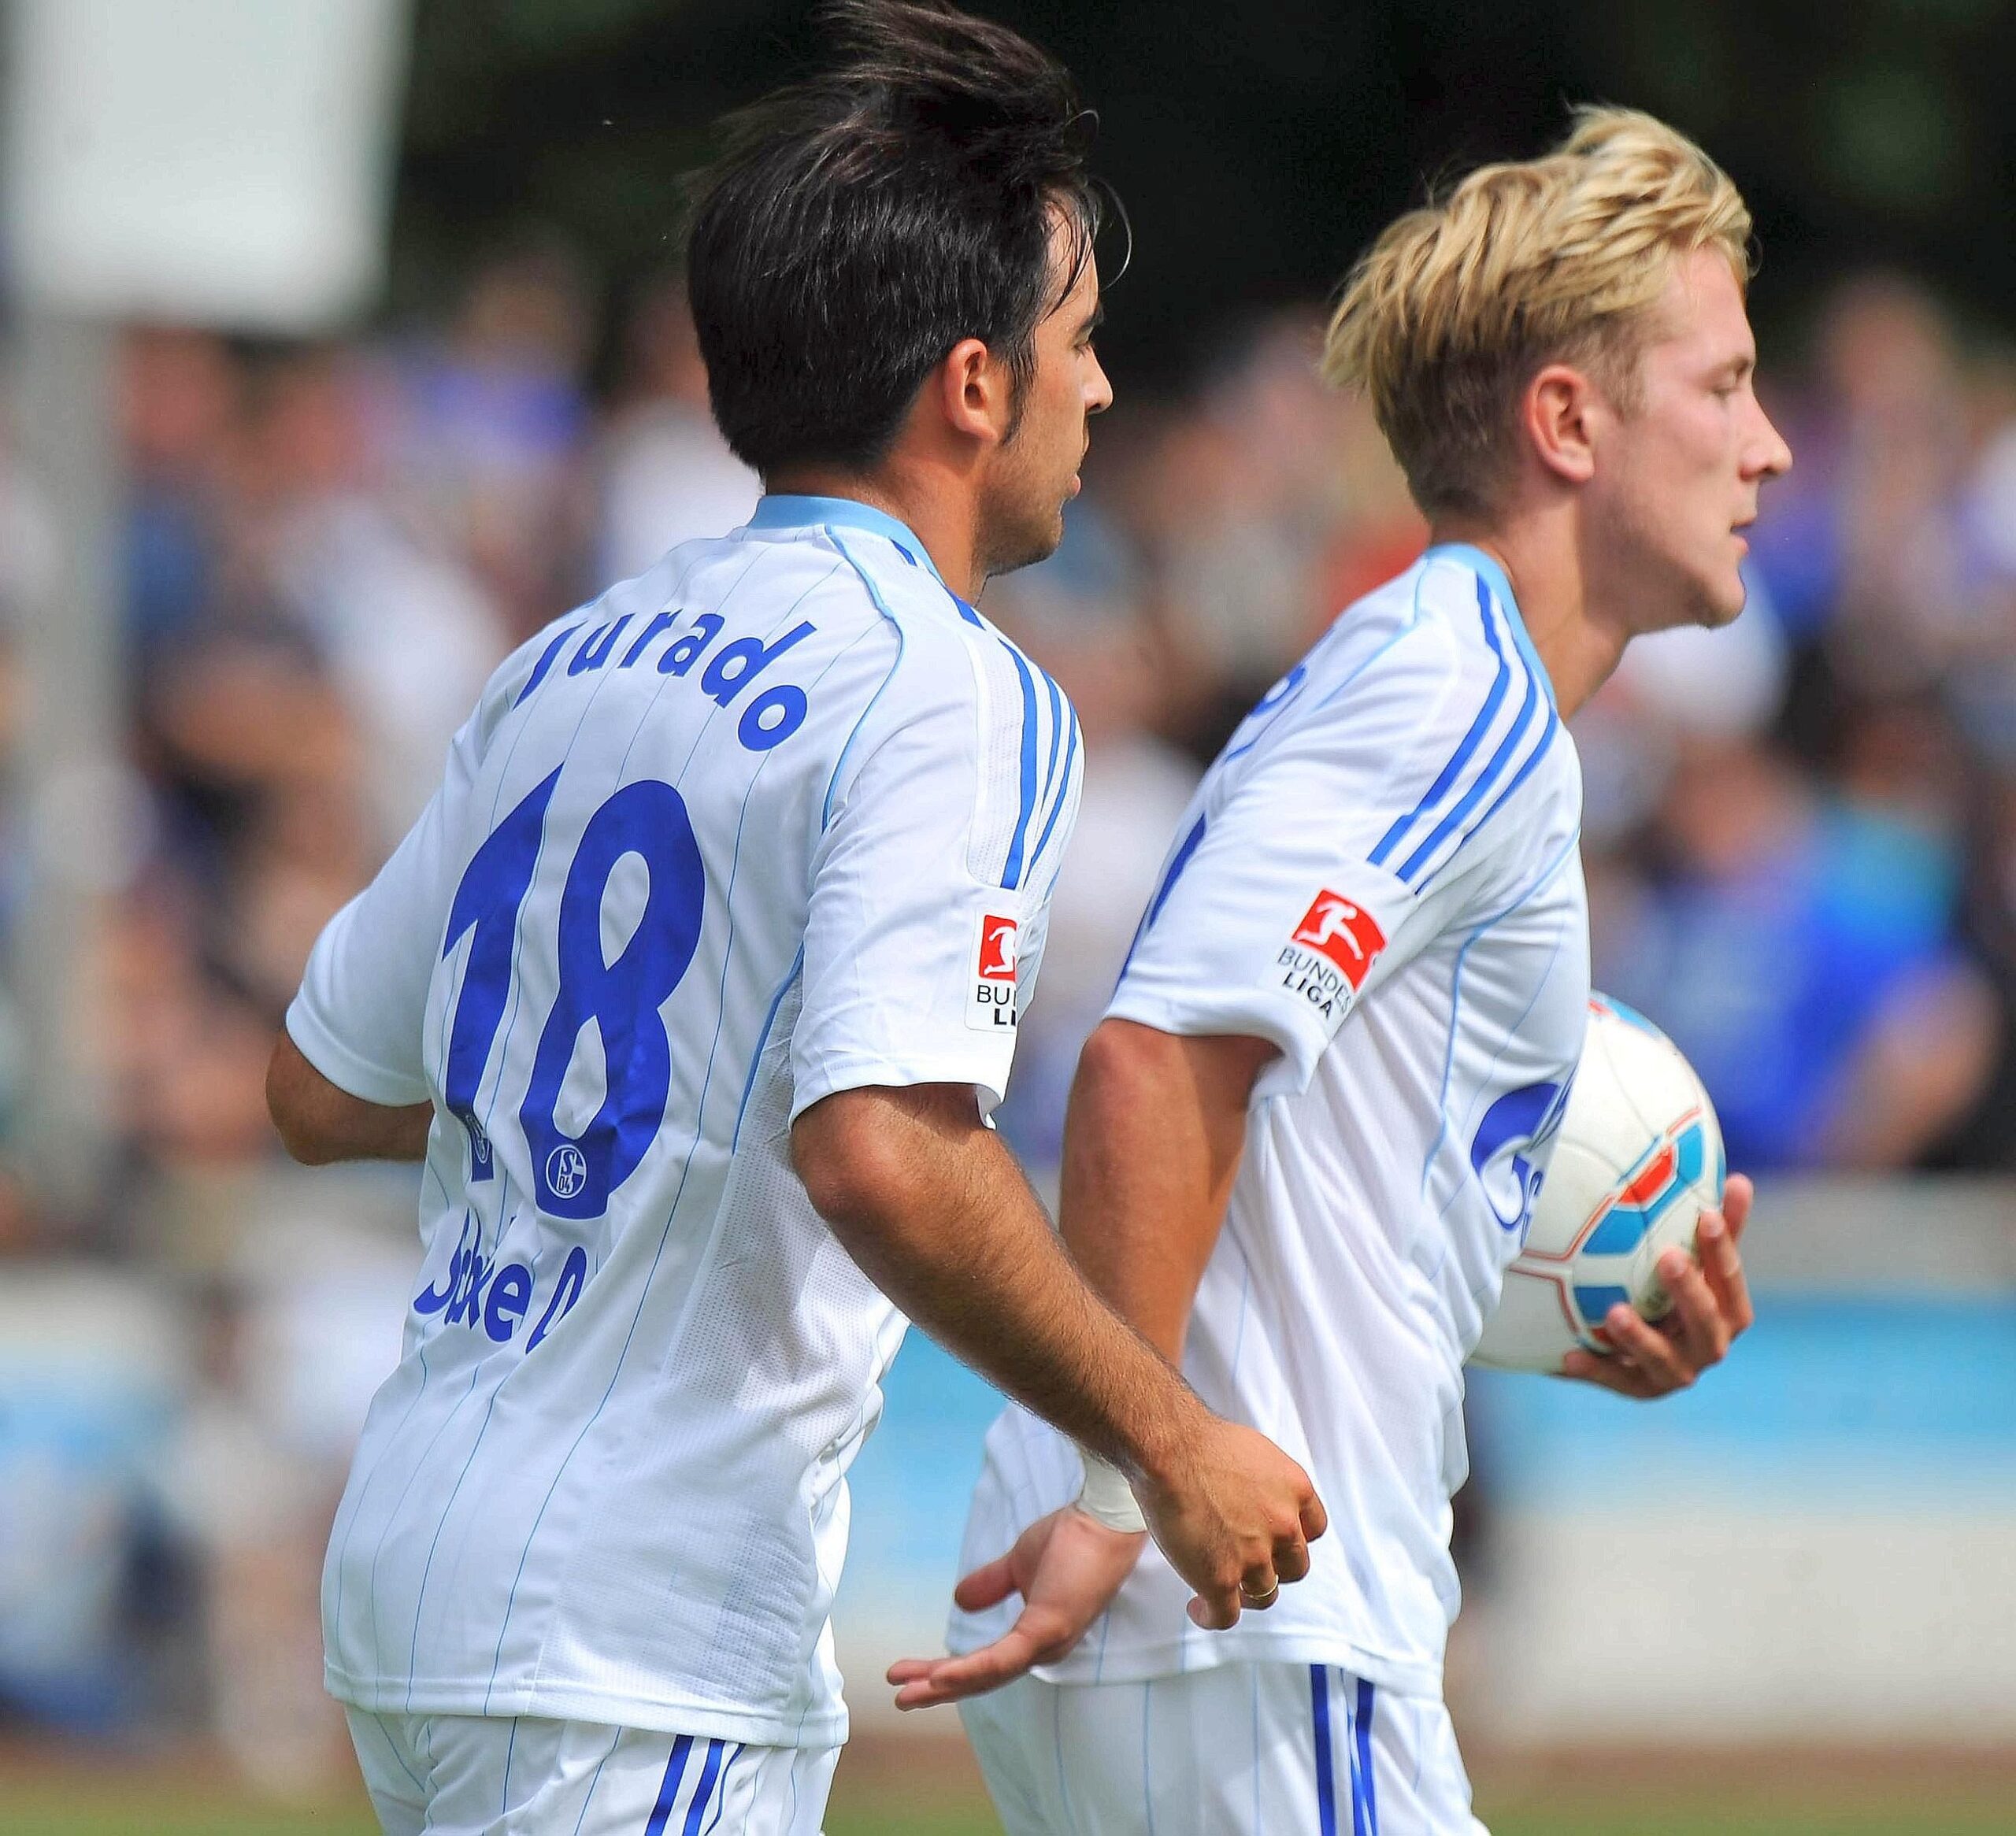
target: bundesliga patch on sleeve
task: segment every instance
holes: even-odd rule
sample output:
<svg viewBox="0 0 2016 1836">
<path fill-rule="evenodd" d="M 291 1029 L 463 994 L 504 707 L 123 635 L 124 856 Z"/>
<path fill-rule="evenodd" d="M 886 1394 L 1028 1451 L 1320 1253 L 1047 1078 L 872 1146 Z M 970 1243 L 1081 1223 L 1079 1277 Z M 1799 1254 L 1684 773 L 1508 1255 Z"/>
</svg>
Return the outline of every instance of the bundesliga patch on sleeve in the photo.
<svg viewBox="0 0 2016 1836">
<path fill-rule="evenodd" d="M 1283 990 L 1306 1001 L 1334 1034 L 1387 941 L 1377 920 L 1358 903 L 1327 888 L 1320 892 L 1277 957 L 1275 967 Z"/>
<path fill-rule="evenodd" d="M 1017 920 L 1004 915 L 983 912 L 977 923 L 972 977 L 973 992 L 966 1014 L 969 1027 L 982 1031 L 1012 1031 L 1017 1025 L 1017 980 L 1019 930 Z"/>
</svg>

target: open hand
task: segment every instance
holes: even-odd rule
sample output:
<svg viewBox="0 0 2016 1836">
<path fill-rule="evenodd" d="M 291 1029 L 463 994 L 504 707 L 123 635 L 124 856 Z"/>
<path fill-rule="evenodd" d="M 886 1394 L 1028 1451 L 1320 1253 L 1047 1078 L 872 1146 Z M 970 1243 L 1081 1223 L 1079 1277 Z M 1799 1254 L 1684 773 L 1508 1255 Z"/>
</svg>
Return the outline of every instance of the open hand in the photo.
<svg viewBox="0 0 2016 1836">
<path fill-rule="evenodd" d="M 966 1612 L 983 1611 L 1018 1593 L 1025 1605 L 1014 1626 L 995 1642 L 964 1656 L 899 1660 L 888 1672 L 888 1681 L 899 1686 L 895 1706 L 904 1710 L 928 1707 L 985 1692 L 1014 1680 L 1038 1664 L 1057 1661 L 1074 1648 L 1124 1584 L 1147 1541 L 1146 1534 L 1110 1530 L 1073 1506 L 1067 1506 L 1032 1523 L 1007 1553 L 973 1571 L 958 1583 L 953 1598 Z"/>
<path fill-rule="evenodd" d="M 1722 1209 L 1703 1213 L 1695 1232 L 1699 1264 L 1681 1247 L 1669 1247 L 1658 1258 L 1658 1273 L 1674 1305 L 1663 1320 L 1651 1323 L 1622 1302 L 1611 1309 L 1603 1323 L 1614 1349 L 1607 1357 L 1579 1349 L 1569 1353 L 1562 1366 L 1563 1375 L 1635 1397 L 1648 1400 L 1689 1386 L 1702 1371 L 1724 1359 L 1733 1340 L 1751 1324 L 1755 1316 L 1738 1247 L 1755 1197 L 1751 1181 L 1738 1174 L 1727 1180 Z"/>
</svg>

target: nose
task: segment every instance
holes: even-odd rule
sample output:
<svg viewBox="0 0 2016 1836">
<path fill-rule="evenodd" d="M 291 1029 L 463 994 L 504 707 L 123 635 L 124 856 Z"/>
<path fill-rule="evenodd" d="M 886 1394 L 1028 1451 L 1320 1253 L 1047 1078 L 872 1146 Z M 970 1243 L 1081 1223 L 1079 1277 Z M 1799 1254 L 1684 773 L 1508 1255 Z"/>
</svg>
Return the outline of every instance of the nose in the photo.
<svg viewBox="0 0 2016 1836">
<path fill-rule="evenodd" d="M 1751 460 L 1746 469 L 1747 476 L 1761 479 L 1781 476 L 1792 468 L 1792 454 L 1788 445 L 1760 405 L 1756 411 L 1758 425 L 1751 450 Z"/>
<path fill-rule="evenodd" d="M 1089 353 L 1091 372 L 1086 379 L 1084 398 L 1087 414 L 1102 413 L 1111 405 L 1114 396 L 1111 384 L 1096 354 Z"/>
</svg>

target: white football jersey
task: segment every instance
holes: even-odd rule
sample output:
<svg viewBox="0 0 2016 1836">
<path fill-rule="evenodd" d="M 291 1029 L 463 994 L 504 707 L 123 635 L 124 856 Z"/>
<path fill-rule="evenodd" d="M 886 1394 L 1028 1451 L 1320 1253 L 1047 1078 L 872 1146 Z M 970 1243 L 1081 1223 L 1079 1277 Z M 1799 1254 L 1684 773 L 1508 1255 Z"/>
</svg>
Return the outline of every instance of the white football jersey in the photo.
<svg viewBox="0 0 2016 1836">
<path fill-rule="evenodd" d="M 375 1398 L 333 1532 L 324 1586 L 328 1685 L 342 1701 L 377 1712 L 521 1715 L 658 1729 L 765 1745 L 830 1745 L 846 1734 L 827 1622 L 847 1541 L 847 1469 L 880 1411 L 880 1384 L 906 1326 L 814 1212 L 790 1160 L 790 1123 L 810 1104 L 847 1087 L 958 1083 L 1000 1098 L 1081 775 L 1077 726 L 1058 688 L 943 584 L 902 525 L 852 502 L 774 496 L 729 537 L 693 542 L 536 638 L 502 666 L 453 747 L 444 787 L 384 871 L 319 940 L 287 1028 L 309 1061 L 340 1087 L 377 1104 L 435 1104 L 420 1213 L 425 1257 L 398 1369 Z"/>
<path fill-rule="evenodd" d="M 1589 986 L 1586 901 L 1579 863 L 1580 767 L 1501 569 L 1478 550 L 1448 545 L 1354 606 L 1249 716 L 1206 778 L 1190 809 L 1109 1012 L 1174 1035 L 1254 1035 L 1279 1046 L 1254 1092 L 1241 1168 L 1191 1315 L 1183 1368 L 1209 1405 L 1265 1432 L 1308 1469 L 1331 1516 L 1307 1579 L 1225 1634 L 1198 1630 L 1184 1612 L 1188 1590 L 1151 1547 L 1108 1614 L 1069 1659 L 1040 1673 L 1059 1681 L 1139 1681 L 1230 1660 L 1270 1658 L 1335 1666 L 1401 1693 L 1434 1693 L 1458 1588 L 1447 1551 L 1451 1496 L 1466 1476 L 1462 1367 L 1520 1245 L 1581 1049 Z M 992 1429 L 964 1553 L 974 1563 L 1001 1553 L 1026 1524 L 1076 1495 L 1080 1467 L 1069 1444 L 1014 1409 Z M 954 1616 L 952 1649 L 969 1650 L 1002 1630 L 1014 1604 L 991 1615 Z"/>
</svg>

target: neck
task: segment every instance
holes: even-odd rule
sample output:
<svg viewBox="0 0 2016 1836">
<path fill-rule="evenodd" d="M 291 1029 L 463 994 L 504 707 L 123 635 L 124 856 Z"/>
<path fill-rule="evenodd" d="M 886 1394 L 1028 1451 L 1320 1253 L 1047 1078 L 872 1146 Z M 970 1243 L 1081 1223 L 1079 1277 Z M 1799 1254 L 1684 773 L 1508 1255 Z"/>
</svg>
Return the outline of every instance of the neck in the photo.
<svg viewBox="0 0 2016 1836">
<path fill-rule="evenodd" d="M 866 504 L 899 520 L 914 533 L 947 587 L 969 602 L 978 600 L 986 577 L 976 538 L 976 509 L 971 490 L 938 468 L 892 461 L 869 472 L 817 465 L 785 468 L 765 479 L 769 493 L 842 498 Z"/>
<path fill-rule="evenodd" d="M 1631 633 L 1620 609 L 1609 603 L 1610 596 L 1593 589 L 1572 500 L 1496 520 L 1452 516 L 1436 520 L 1432 528 L 1432 541 L 1462 542 L 1477 547 L 1495 559 L 1509 578 L 1525 629 L 1547 672 L 1560 713 L 1566 718 L 1586 703 L 1616 668 Z"/>
</svg>

